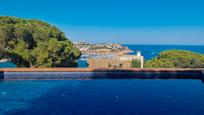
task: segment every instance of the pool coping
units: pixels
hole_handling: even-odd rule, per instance
[[[126,79],[130,78],[145,79],[154,79],[152,78],[161,79],[204,79],[204,68],[147,68],[143,69],[133,68],[120,69],[110,68],[1,68],[0,71],[0,79],[7,80],[13,80],[36,79],[40,80],[47,79],[49,80],[54,79],[105,79]]]
[[[204,71],[204,68],[142,68],[144,69],[136,68],[127,68],[123,69],[113,68],[0,68],[0,72],[44,72],[42,71],[50,72],[54,71],[55,72],[85,72],[102,71]]]

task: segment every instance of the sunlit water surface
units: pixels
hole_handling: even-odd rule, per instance
[[[138,80],[128,79],[126,80],[82,80],[48,81],[0,81],[0,114],[4,115],[74,115],[204,115],[204,84],[199,80]]]

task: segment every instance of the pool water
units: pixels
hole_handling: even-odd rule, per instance
[[[136,80],[130,79],[124,80],[107,80],[78,80],[34,81],[0,81],[0,115],[60,115],[204,115],[204,84],[199,80]]]

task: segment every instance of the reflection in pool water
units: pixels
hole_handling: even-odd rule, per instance
[[[0,81],[0,114],[18,115],[45,115],[49,113],[53,115],[120,115],[135,114],[142,115],[173,115],[177,114],[190,115],[204,115],[204,87],[203,83],[199,80],[134,80],[132,79],[128,80],[122,79],[124,80],[85,80],[41,81]]]

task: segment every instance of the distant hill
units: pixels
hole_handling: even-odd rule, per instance
[[[78,49],[74,47],[73,43],[65,37],[64,33],[54,26],[51,25],[45,22],[33,19],[29,20],[30,19],[23,19],[14,17],[0,16],[0,59],[8,59],[19,67],[63,67],[74,66],[75,64],[75,60],[79,58],[81,54],[79,50]]]
[[[110,43],[106,43],[94,44],[86,42],[76,42],[74,43],[75,47],[77,47],[82,53],[83,54],[87,55],[91,54],[102,55],[100,54],[105,55],[121,55],[126,54],[132,52],[132,50],[131,50],[126,46],[120,45],[122,44]]]
[[[145,62],[145,67],[148,68],[204,68],[204,56],[203,54],[195,53],[190,51],[182,50],[169,50],[167,51],[161,52],[158,56],[149,61]]]

